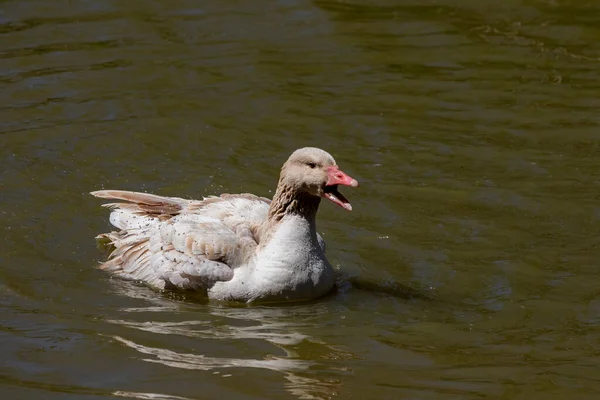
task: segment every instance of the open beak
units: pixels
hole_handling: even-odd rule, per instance
[[[350,203],[338,190],[339,185],[349,186],[357,188],[359,185],[358,181],[352,178],[342,171],[340,170],[338,166],[334,165],[326,168],[328,179],[322,196],[348,211],[352,211],[352,207]]]

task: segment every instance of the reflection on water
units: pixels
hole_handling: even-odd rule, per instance
[[[189,398],[176,396],[152,393],[143,393],[123,391],[117,391],[113,393],[114,396],[128,398],[138,399],[157,400],[194,400]]]
[[[118,320],[109,320],[109,322],[128,327],[150,332],[161,334],[176,334],[191,337],[203,338],[244,339],[263,339],[275,344],[288,345],[296,344],[305,339],[305,336],[297,332],[276,332],[286,325],[285,324],[276,322],[242,327],[229,325],[217,326],[213,326],[212,321],[197,321],[165,322],[147,321],[141,322]],[[202,330],[195,330],[189,328],[192,326],[199,326],[200,324],[206,327]]]
[[[315,397],[313,393],[317,392],[328,397],[336,394],[336,390],[338,385],[299,375],[293,372],[307,369],[316,363],[306,361],[273,357],[263,360],[208,357],[197,354],[185,354],[163,349],[147,347],[122,338],[115,335],[114,339],[135,350],[142,354],[152,356],[152,358],[143,358],[145,362],[158,363],[169,367],[196,370],[208,370],[239,367],[268,369],[274,371],[281,372],[288,382],[283,385],[290,393],[301,399],[314,399],[323,397]],[[222,374],[224,378],[232,375]]]
[[[175,352],[165,349],[152,348],[137,344],[131,341],[115,336],[113,338],[129,347],[134,349],[143,354],[150,355],[156,357],[155,359],[144,359],[145,361],[161,363],[173,367],[189,369],[210,370],[217,368],[245,367],[269,369],[276,371],[281,371],[300,370],[308,368],[313,363],[275,357],[267,360],[223,358],[207,357],[203,355],[185,354]]]
[[[149,307],[123,307],[122,312],[136,314],[147,313],[141,321],[133,319],[108,319],[106,322],[131,329],[162,335],[173,335],[190,338],[231,342],[239,341],[260,340],[280,351],[285,355],[281,357],[273,355],[271,351],[266,351],[261,358],[213,357],[204,354],[178,352],[170,349],[148,346],[122,336],[112,335],[114,340],[143,355],[141,359],[146,362],[155,363],[174,368],[208,371],[212,370],[224,377],[230,377],[230,373],[223,373],[219,370],[234,368],[248,368],[265,369],[281,373],[286,381],[282,384],[288,392],[301,399],[327,398],[336,394],[339,389],[339,382],[326,382],[299,374],[303,371],[307,371],[312,367],[325,368],[317,362],[303,359],[298,349],[309,343],[314,346],[323,346],[330,357],[337,358],[349,357],[348,352],[340,350],[302,332],[308,324],[298,322],[298,309],[283,307],[230,308],[223,306],[207,306],[202,308],[202,320],[164,321],[157,320],[166,317],[174,312],[181,312],[186,305],[169,299],[149,288],[115,280],[112,286],[116,293],[150,302]],[[319,304],[307,311],[299,312],[312,315],[318,314]]]

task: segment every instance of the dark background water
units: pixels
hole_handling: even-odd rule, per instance
[[[598,273],[599,204],[600,6],[597,2],[549,0],[473,1],[183,1],[16,0],[0,2],[0,392],[5,399],[95,399],[113,397],[168,399],[261,398],[436,399],[596,399],[600,393],[600,277]],[[351,214],[324,203],[319,213],[319,227],[327,241],[330,260],[340,268],[341,289],[325,299],[295,306],[238,308],[200,302],[190,296],[163,295],[146,288],[114,280],[92,267],[103,257],[92,238],[108,229],[107,212],[87,192],[102,188],[129,189],[187,198],[232,191],[273,194],[280,165],[294,149],[310,144],[330,151],[345,171],[359,180],[362,188],[345,192],[355,207]]]

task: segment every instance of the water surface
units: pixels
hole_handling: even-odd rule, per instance
[[[0,2],[0,348],[0,392],[3,398],[58,399],[143,398],[166,399],[457,399],[596,399],[600,392],[600,313],[598,259],[599,218],[600,5],[585,0],[438,1],[188,1],[13,0]],[[351,214],[324,202],[317,223],[327,242],[330,261],[340,269],[340,287],[334,294],[314,302],[288,306],[237,308],[204,302],[190,295],[157,293],[147,288],[116,280],[93,268],[104,254],[95,247],[94,236],[109,229],[107,213],[87,192],[103,188],[127,189],[190,198],[230,191],[272,196],[280,165],[294,149],[310,144],[330,151],[344,170],[361,182],[361,189],[344,191],[355,208]]]

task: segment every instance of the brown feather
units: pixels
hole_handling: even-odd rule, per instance
[[[166,197],[145,193],[117,190],[101,190],[92,192],[90,193],[96,197],[107,199],[116,199],[123,200],[134,203],[153,205],[160,205],[168,203],[175,205],[181,205],[185,200],[177,198],[172,198]]]
[[[99,198],[124,200],[131,203],[111,203],[105,204],[102,206],[112,209],[120,208],[130,210],[136,213],[160,218],[169,217],[179,214],[190,202],[184,199],[159,196],[151,194],[116,190],[102,190],[90,193]]]

